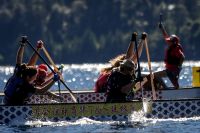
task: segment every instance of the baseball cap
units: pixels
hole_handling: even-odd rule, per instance
[[[171,41],[177,43],[181,42],[180,41],[179,37],[174,34],[169,37],[165,39],[167,40],[165,41]]]
[[[47,65],[43,64],[38,65],[38,68],[43,70],[48,71],[48,69]]]

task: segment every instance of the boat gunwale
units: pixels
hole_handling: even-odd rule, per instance
[[[123,103],[127,104],[125,103],[139,103],[143,101],[140,100],[132,100],[134,101],[120,102],[93,102],[79,103],[43,103],[45,104],[41,103],[42,104],[39,103],[35,104],[31,104],[17,105],[5,105],[1,104],[0,107],[5,106],[9,106],[7,107],[14,106],[34,106],[49,105],[71,105],[75,104],[78,105],[83,104],[81,105],[85,104],[83,105],[88,104],[112,104]]]

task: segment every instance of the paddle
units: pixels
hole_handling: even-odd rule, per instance
[[[137,70],[138,72],[136,80],[137,83],[139,80],[140,85],[139,83],[139,88],[136,90],[134,91],[136,91],[142,88],[142,82],[141,82],[143,79],[141,75],[141,71],[139,57],[138,50],[138,46],[136,36],[137,38],[137,34],[135,31],[132,35],[132,38],[135,43],[135,50],[137,62],[138,68]]]
[[[61,96],[61,89],[60,84],[60,80],[58,80],[58,84],[59,96]],[[57,69],[60,70],[61,74],[62,74],[64,66],[62,63],[61,66]],[[60,101],[61,101],[61,100],[60,99]]]
[[[138,52],[138,48],[137,45],[138,47],[136,36],[137,38],[137,34],[135,31],[133,34],[133,39],[135,43],[136,59],[137,58],[138,72],[137,79],[138,81],[142,81],[141,72],[140,64]]]
[[[35,52],[40,58],[48,67],[54,74],[57,74],[46,61],[37,51],[27,39],[27,37],[23,36],[22,39],[26,39],[25,40],[28,44]],[[73,100],[73,101],[77,103],[78,101],[72,92],[69,88],[65,83],[64,81],[60,79],[61,82],[69,92]]]
[[[45,54],[49,61],[50,61],[51,65],[53,65],[54,68],[57,72],[58,70],[58,69],[51,57],[45,47],[43,45],[43,48],[42,48]]]
[[[164,14],[160,13],[160,21],[159,21],[161,25],[163,22],[163,15]]]
[[[166,31],[166,30],[163,25],[163,15],[164,14],[160,13],[160,19],[159,24],[159,28],[161,31],[164,37],[168,37],[169,36],[167,32]]]
[[[42,48],[46,56],[51,64],[54,68],[54,70],[58,71],[58,69],[51,57],[45,47],[43,46]],[[61,94],[60,83],[60,79],[58,82],[59,94],[60,96]],[[63,66],[60,66],[62,67],[61,72],[63,68]]]
[[[137,60],[138,66],[138,77],[137,78],[139,79],[137,79],[140,83],[140,88],[142,88],[142,81],[143,79],[141,75],[141,71],[139,58],[137,46],[137,41],[136,36],[137,38],[137,33],[135,32],[133,33],[135,44],[135,48]],[[146,98],[143,97],[143,93],[142,92],[143,107],[143,109],[146,114],[152,111],[152,103],[150,99]]]
[[[153,100],[156,100],[156,96],[154,84],[153,80],[153,76],[151,67],[151,63],[150,58],[149,49],[147,43],[147,35],[144,31],[142,34],[142,38],[144,41],[146,51],[148,62],[148,63],[150,74],[151,86],[152,88]]]
[[[135,64],[137,62],[136,53],[135,55],[134,48],[134,42],[132,39],[129,44],[128,48],[126,52],[126,58],[129,59],[133,60]],[[138,48],[138,55],[140,58],[141,52],[142,54],[143,41],[142,39],[139,43]]]

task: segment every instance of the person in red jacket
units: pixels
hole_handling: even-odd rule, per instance
[[[165,56],[164,60],[165,66],[165,70],[157,72],[154,73],[154,76],[157,77],[168,77],[170,81],[171,81],[175,88],[176,89],[180,88],[179,87],[178,78],[179,80],[179,75],[181,71],[183,62],[185,57],[184,54],[182,46],[181,46],[179,37],[177,35],[173,35],[175,34],[169,36],[164,27],[162,23],[161,24],[160,22],[159,27],[162,33],[166,43],[168,46],[165,51]],[[167,87],[166,86],[163,81],[161,81],[165,87]]]

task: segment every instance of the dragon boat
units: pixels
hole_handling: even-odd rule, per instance
[[[147,104],[146,107],[148,111],[145,111],[145,116],[148,118],[176,118],[187,117],[200,116],[200,87],[189,87],[176,90],[172,89],[164,90],[160,90],[156,91],[157,100],[152,100],[144,102],[141,98],[142,92],[140,91],[135,94],[135,98],[130,102],[118,103],[106,103],[106,93],[96,93],[92,91],[80,91],[74,92],[75,96],[79,99],[79,103],[74,103],[68,92],[62,92],[61,95],[65,100],[61,102],[56,101],[46,95],[36,95],[31,98],[27,105],[19,106],[6,106],[2,104],[0,106],[0,124],[7,124],[19,119],[30,120],[40,119],[41,120],[59,121],[66,120],[76,120],[83,117],[87,117],[91,119],[98,120],[128,120],[129,116],[135,111],[139,111],[144,110],[144,104]],[[143,91],[143,97],[146,98],[152,97],[152,91]],[[0,98],[2,99],[3,95],[1,94]]]
[[[106,93],[96,93],[92,91],[73,91],[74,95],[79,101],[78,103],[74,103],[71,97],[69,92],[62,91],[60,95],[65,100],[61,101],[57,101],[46,95],[36,95],[32,96],[26,105],[20,106],[7,106],[3,104],[3,93],[0,94],[0,124],[8,124],[20,120],[37,120],[37,119],[46,121],[47,120],[53,121],[72,120],[76,120],[83,117],[87,117],[91,119],[98,120],[127,120],[133,112],[143,111],[145,117],[150,118],[165,118],[163,119],[172,118],[180,118],[187,117],[200,116],[200,77],[198,72],[195,77],[193,73],[193,87],[186,87],[178,89],[170,88],[162,90],[156,90],[156,100],[152,100],[152,91],[138,91],[132,100],[128,102],[112,103],[106,103]],[[59,92],[53,92],[58,93]]]
[[[10,106],[0,105],[0,124],[6,124],[15,123],[15,122],[20,120],[24,121],[29,120],[35,120],[40,119],[38,120],[47,121],[45,120],[51,121],[76,120],[83,117],[87,117],[91,119],[98,120],[124,120],[128,119],[128,117],[133,111],[137,111],[142,110],[143,106],[142,102],[138,100],[129,102],[121,103],[108,103],[102,102],[94,103],[96,102],[90,103],[60,103],[38,104],[31,104],[20,106]]]

